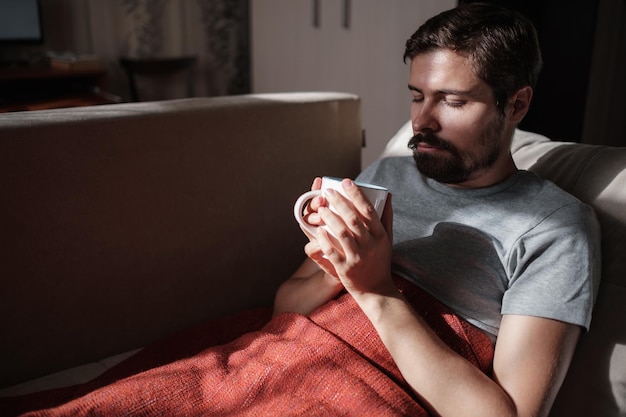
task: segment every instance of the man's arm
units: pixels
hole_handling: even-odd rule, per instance
[[[515,402],[518,409],[518,415],[530,415],[547,416],[566,375],[579,339],[582,333],[582,327],[544,318],[515,315],[505,315],[502,320],[494,357],[494,378]],[[541,410],[533,415],[533,410]]]
[[[404,377],[416,393],[430,408],[434,415],[447,416],[547,416],[569,366],[580,332],[580,327],[553,320],[526,316],[504,316],[495,350],[493,381],[442,342],[439,338],[413,310],[397,291],[391,291],[387,294],[363,294],[355,297],[360,306],[371,321]]]
[[[315,264],[311,259],[307,258],[291,277],[280,286],[275,296],[274,309],[274,315],[284,312],[290,311],[306,315],[321,305],[336,297],[343,287],[340,281],[336,278],[326,273]]]

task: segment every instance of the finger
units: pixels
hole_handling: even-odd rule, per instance
[[[326,207],[322,207],[318,213],[324,226],[317,229],[315,237],[317,239],[323,239],[329,242],[332,247],[342,251],[343,244],[338,240],[342,235],[344,238],[352,238],[352,233],[348,230],[347,230],[343,221],[334,211]],[[323,231],[326,233],[321,233]]]
[[[342,269],[346,261],[351,260],[359,259],[360,255],[361,246],[372,241],[372,236],[363,225],[359,214],[352,208],[348,213],[341,216],[327,208],[321,208],[319,213],[328,229],[332,232],[332,235],[328,233],[323,234],[318,232],[317,236],[318,242],[324,254],[333,264],[337,268]],[[340,196],[343,200],[347,201],[344,196]],[[332,208],[336,208],[334,202]]]
[[[328,202],[324,196],[317,196],[310,200],[310,201],[308,205],[307,204],[307,209],[312,212],[316,212],[320,207],[324,207],[328,206]]]
[[[311,189],[312,190],[320,190],[322,185],[322,178],[320,177],[315,177],[312,184]]]
[[[319,215],[318,212],[321,207],[328,207],[328,202],[324,197],[320,196],[312,199],[307,203],[304,209],[303,218],[305,222],[313,226],[321,226],[325,224]]]
[[[325,228],[318,228],[316,236],[316,242],[324,256],[324,257],[334,263],[339,262],[343,260],[343,248],[342,244],[336,237],[331,235]],[[327,209],[323,209],[323,212],[331,212]]]
[[[359,212],[363,216],[368,219],[377,218],[378,216],[375,209],[371,203],[368,199],[362,192],[359,188],[352,180],[348,179],[344,179],[342,182],[342,186],[344,191],[355,207]]]
[[[342,182],[343,190],[350,199],[356,209],[362,217],[364,227],[372,234],[376,236],[382,236],[385,232],[385,228],[375,208],[369,200],[356,184],[351,179],[344,179]],[[385,208],[389,202],[387,198]]]
[[[322,269],[327,273],[337,278],[339,277],[333,265],[324,255],[316,240],[307,244],[304,249],[306,255],[311,259]]]
[[[327,206],[328,202],[326,200],[323,196],[317,196],[309,201],[305,208],[306,215],[304,216],[306,221],[310,224],[316,226],[321,225],[321,221],[316,213],[320,207]],[[320,190],[322,185],[322,177],[315,177],[311,186],[311,190]]]
[[[331,242],[328,232],[322,228],[319,228],[317,235],[317,240],[304,249],[307,251],[307,255],[322,269],[327,273],[340,280],[340,278],[335,265],[341,265],[342,260],[341,253]]]
[[[316,226],[313,231],[311,231],[301,225],[300,224],[300,228],[309,240],[311,242],[316,242],[320,235],[320,231],[325,224],[325,222],[322,217],[319,213],[307,215],[309,217],[314,215],[319,217],[319,222],[322,226]],[[338,241],[333,235],[329,234],[324,234],[323,238],[329,241],[332,246],[339,249],[341,248],[341,244]],[[336,224],[341,222],[335,214],[331,210],[326,207],[322,207],[321,210],[328,213],[334,218],[333,221]],[[307,223],[311,223],[308,220]]]
[[[333,245],[339,248],[349,246],[351,246],[353,241],[367,232],[363,226],[359,215],[352,205],[344,196],[333,190],[329,190],[329,200],[334,210],[325,207],[321,207],[318,212],[323,222],[332,233],[333,236],[328,236],[332,243],[340,243]]]
[[[335,236],[346,239],[353,238],[356,242],[366,237],[374,230],[377,235],[384,233],[384,229],[376,214],[373,218],[368,218],[364,217],[351,199],[350,201],[350,196],[346,197],[333,190],[327,190],[327,197],[328,201],[340,218],[341,222],[336,222],[334,218],[330,214],[328,219],[322,217],[325,224],[329,226]],[[352,194],[356,199],[360,199],[362,205],[372,207],[371,210],[375,211],[367,199],[356,186],[352,185],[347,188],[353,187],[354,189]],[[349,240],[341,243],[345,246],[353,244]]]

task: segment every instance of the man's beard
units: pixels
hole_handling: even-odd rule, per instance
[[[478,171],[487,169],[493,166],[499,157],[504,144],[501,137],[503,124],[500,118],[486,128],[480,143],[480,153],[467,152],[463,155],[454,145],[430,132],[417,134],[410,139],[408,147],[413,150],[413,155],[417,168],[422,174],[439,182],[447,184],[458,184],[468,180]],[[421,142],[437,148],[441,150],[435,154],[417,152],[417,145]]]

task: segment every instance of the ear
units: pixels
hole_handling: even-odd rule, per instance
[[[529,86],[525,86],[520,89],[515,93],[511,97],[509,103],[508,115],[511,121],[515,124],[519,124],[526,114],[529,109],[533,94],[533,89]]]

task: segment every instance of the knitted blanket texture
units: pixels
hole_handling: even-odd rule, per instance
[[[308,317],[293,313],[280,314],[271,319],[271,309],[253,310],[202,324],[148,346],[137,354],[86,384],[0,400],[0,415],[49,416],[429,416],[428,412],[405,381],[372,325],[349,294],[345,294],[319,308]],[[422,315],[443,341],[485,373],[490,374],[494,347],[487,336],[454,314],[449,309],[415,286],[399,279],[398,285],[417,312]]]

